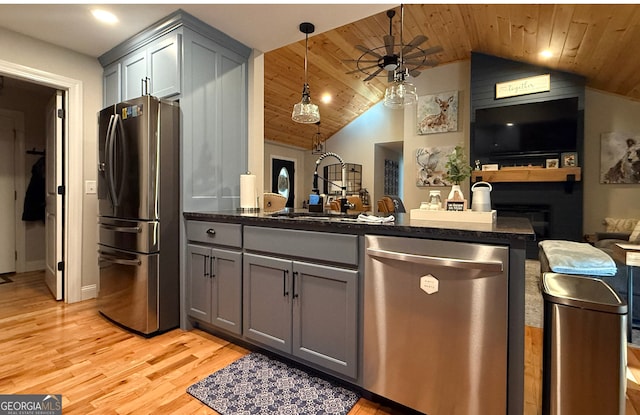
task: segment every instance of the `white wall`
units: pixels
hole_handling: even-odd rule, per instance
[[[0,28],[0,43],[1,59],[5,61],[57,75],[81,81],[83,94],[82,98],[83,152],[83,180],[96,180],[97,171],[96,167],[97,113],[101,108],[102,98],[102,69],[97,59],[84,55],[4,29]],[[98,281],[98,272],[96,252],[96,220],[97,210],[96,195],[83,195],[82,266],[81,279],[81,285],[83,290],[87,287],[95,287]]]
[[[585,113],[584,134],[585,144],[584,155],[585,161],[579,163],[583,168],[582,176],[583,180],[584,208],[583,230],[585,234],[604,231],[602,220],[606,217],[629,218],[640,218],[640,184],[600,184],[600,148],[601,134],[611,132],[628,132],[636,136],[640,135],[640,102],[630,100],[623,97],[587,88],[585,96]]]
[[[263,176],[264,178],[263,187],[258,189],[260,196],[260,203],[262,204],[264,199],[262,198],[261,193],[266,192],[271,192],[272,159],[280,159],[293,161],[295,165],[294,184],[295,208],[301,208],[303,200],[308,199],[307,182],[309,190],[311,188],[312,176],[307,175],[305,161],[306,154],[311,152],[303,150],[269,141],[264,143],[264,163]]]

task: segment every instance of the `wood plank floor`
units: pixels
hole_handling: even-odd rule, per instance
[[[54,301],[45,286],[43,272],[10,275],[13,282],[0,284],[0,343],[2,347],[0,357],[0,394],[48,393],[62,394],[64,414],[213,414],[217,413],[185,393],[187,387],[246,354],[248,350],[199,330],[185,332],[179,329],[148,339],[127,332],[108,322],[97,313],[95,300],[72,304],[66,304]],[[542,329],[527,327],[525,333],[525,415],[541,415]],[[370,415],[401,414],[402,410],[366,400],[361,398],[351,411],[350,415]],[[637,382],[629,381],[628,386],[626,415],[640,415],[640,387]],[[630,372],[640,380],[640,349],[629,348],[628,357]]]

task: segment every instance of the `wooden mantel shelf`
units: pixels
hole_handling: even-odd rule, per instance
[[[473,171],[471,179],[473,183],[480,181],[493,182],[568,182],[581,180],[581,167],[549,168],[523,167],[511,168],[505,168],[495,171]]]

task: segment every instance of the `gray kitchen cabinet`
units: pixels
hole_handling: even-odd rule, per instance
[[[182,161],[181,165],[182,211],[213,211],[239,208],[240,175],[247,172],[248,138],[248,60],[252,49],[181,10],[180,9],[99,57],[103,66],[104,106],[142,95],[143,79],[149,78],[149,93],[160,98],[180,99],[181,119]]]
[[[357,238],[352,235],[345,235],[252,227],[245,227],[243,267],[243,335],[253,341],[355,379],[357,375],[358,317],[358,301]],[[325,261],[331,261],[333,252],[341,259],[337,262],[347,262],[344,252],[355,251],[353,267],[346,267],[317,263],[321,255]],[[281,252],[295,252],[296,259],[283,257]],[[336,245],[347,248],[338,253],[335,249]],[[260,252],[247,254],[247,250]],[[327,252],[327,247],[331,247],[331,253]],[[291,248],[297,245],[298,251]]]
[[[179,95],[181,88],[181,28],[149,43],[145,46],[127,54],[115,63],[106,67],[103,73],[103,90],[105,107],[121,101],[138,97],[146,92],[157,97],[167,99]],[[143,85],[147,81],[147,90]]]
[[[242,253],[240,249],[240,225],[190,221],[187,224],[187,239],[191,240],[187,245],[186,311],[188,315],[238,335],[242,333]],[[218,244],[213,246],[209,244]]]

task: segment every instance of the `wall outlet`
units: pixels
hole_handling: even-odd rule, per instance
[[[86,180],[85,183],[85,193],[88,194],[96,194],[97,190],[96,180]]]

